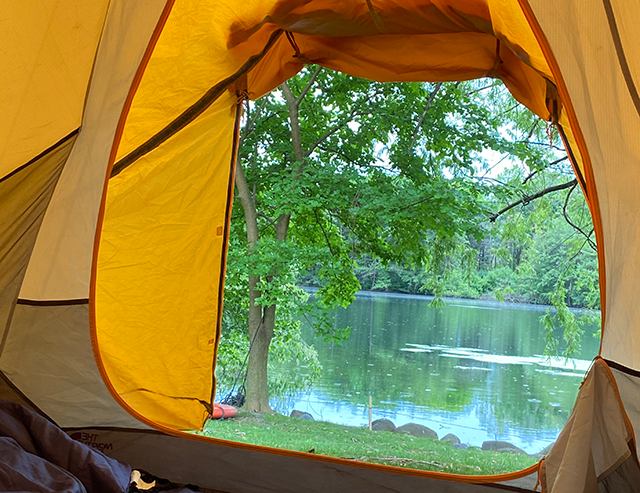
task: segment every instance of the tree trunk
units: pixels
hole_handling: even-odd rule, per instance
[[[248,360],[246,390],[246,401],[244,407],[248,410],[258,412],[272,412],[269,402],[268,379],[268,366],[269,348],[274,334],[275,326],[276,304],[264,307],[255,303],[256,298],[262,293],[257,289],[258,277],[250,277],[249,281],[250,297],[249,328],[250,341],[253,341]],[[285,241],[288,229],[290,216],[286,213],[279,217],[276,227],[276,238],[281,241]]]
[[[268,350],[273,334],[273,324],[271,324],[270,330],[266,329],[267,317],[263,315],[263,309],[262,305],[257,305],[255,301],[261,294],[257,288],[260,278],[253,276],[249,278],[249,315],[248,319],[249,331],[249,340],[253,342],[249,355],[247,372],[245,408],[253,411],[264,412],[270,412],[267,375]],[[237,196],[241,202],[243,208],[246,226],[248,247],[249,251],[254,249],[259,238],[259,234],[257,218],[258,216],[254,196],[248,185],[240,160],[238,160],[236,166],[236,184],[238,191]]]
[[[252,342],[247,367],[246,394],[245,409],[258,412],[272,412],[269,402],[268,379],[268,366],[269,348],[275,331],[276,305],[265,306],[257,305],[255,301],[262,293],[256,288],[260,280],[258,277],[249,277],[249,337]],[[255,197],[248,185],[242,166],[238,160],[236,167],[236,185],[238,189],[238,196],[243,207],[247,231],[247,239],[250,252],[255,247],[259,238],[258,219]],[[293,172],[297,174],[302,172],[304,154],[302,146],[299,119],[299,103],[309,89],[310,83],[297,101],[294,97],[285,81],[281,87],[288,103],[295,160],[300,165]],[[282,213],[275,224],[276,234],[276,239],[282,242],[286,241],[291,215]],[[318,68],[314,77],[320,72]]]
[[[244,408],[248,410],[263,413],[272,411],[269,402],[268,379],[268,365],[269,347],[273,336],[275,317],[275,305],[264,308],[252,302],[260,294],[255,288],[256,278],[251,278],[254,282],[250,289],[250,328],[249,332],[250,340],[253,341],[248,361],[246,387],[246,399]],[[263,315],[263,317],[251,317],[253,311]]]

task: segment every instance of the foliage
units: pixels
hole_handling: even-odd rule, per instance
[[[302,339],[300,322],[292,319],[291,313],[298,304],[307,301],[308,295],[294,284],[296,270],[292,270],[288,282],[279,285],[277,294],[272,288],[264,291],[265,298],[278,296],[283,308],[276,319],[277,330],[272,341],[268,364],[269,370],[269,390],[276,395],[284,395],[307,388],[312,385],[321,370],[316,350]],[[225,306],[223,313],[223,325],[224,329],[218,350],[216,373],[218,390],[218,395],[223,395],[234,387],[235,392],[245,384],[246,358],[250,345],[247,335],[247,314],[248,300],[246,290],[248,274],[247,263],[255,263],[258,254],[251,257],[240,255],[242,251],[236,237],[230,247],[226,277]],[[297,367],[306,367],[306,372],[297,372],[290,370]]]

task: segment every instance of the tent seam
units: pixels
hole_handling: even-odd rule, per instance
[[[624,77],[627,89],[634,104],[637,113],[640,117],[640,97],[632,75],[630,69],[624,50],[613,8],[610,0],[603,0],[603,4],[605,11],[611,35],[614,45],[620,67]]]
[[[16,304],[22,305],[33,306],[67,306],[89,304],[89,298],[70,299],[48,300],[37,300],[31,299],[17,298]]]
[[[75,136],[79,133],[80,128],[77,128],[71,132],[49,147],[34,157],[24,164],[13,170],[6,175],[0,178],[0,184],[36,162],[41,159],[48,154],[56,149]]]
[[[109,14],[113,4],[113,0],[109,0],[106,8],[101,30],[99,40],[96,47],[95,53],[92,64],[91,71],[90,71],[82,109],[82,114],[81,123],[84,119],[84,115],[86,111],[87,105],[89,98],[94,74],[99,53],[100,53],[100,47],[102,43]]]
[[[156,148],[192,122],[216,101],[228,87],[247,73],[260,61],[274,44],[283,32],[279,29],[272,33],[267,43],[261,52],[250,57],[240,69],[230,76],[214,85],[197,101],[186,109],[175,119],[145,142],[114,164],[111,171],[111,177],[116,176],[136,161]]]
[[[115,401],[126,411],[141,422],[153,427],[153,423],[142,416],[126,404],[115,389],[106,372],[101,356],[97,339],[95,302],[98,253],[103,222],[110,174],[116,157],[117,149],[123,134],[125,123],[136,93],[151,57],[176,0],[167,0],[159,19],[136,71],[120,114],[115,133],[105,175],[93,246],[93,254],[90,283],[89,308],[90,339],[97,367],[103,382]]]

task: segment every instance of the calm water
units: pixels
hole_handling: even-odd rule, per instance
[[[369,394],[373,402],[373,419],[389,418],[398,426],[410,422],[420,423],[434,429],[440,437],[453,432],[466,444],[480,446],[484,440],[506,440],[531,453],[536,453],[555,440],[571,411],[581,381],[598,349],[599,341],[590,335],[598,328],[588,328],[583,338],[582,349],[576,359],[548,359],[543,356],[544,340],[540,319],[546,308],[541,307],[474,301],[451,300],[440,310],[429,307],[429,297],[364,293],[347,309],[336,314],[337,326],[352,328],[350,338],[341,344],[325,342],[314,337],[310,327],[305,327],[306,341],[316,346],[323,370],[313,389],[293,396],[274,398],[271,405],[283,414],[295,409],[310,412],[316,419],[355,426],[367,425]]]

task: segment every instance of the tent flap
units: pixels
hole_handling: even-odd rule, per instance
[[[570,491],[582,492],[615,491],[634,491],[631,489],[599,489],[601,486],[626,484],[630,488],[635,484],[640,476],[640,465],[637,460],[633,430],[623,407],[614,377],[604,360],[597,358],[582,384],[575,406],[564,428],[551,451],[542,464],[541,475],[544,491],[551,493],[558,493]]]

